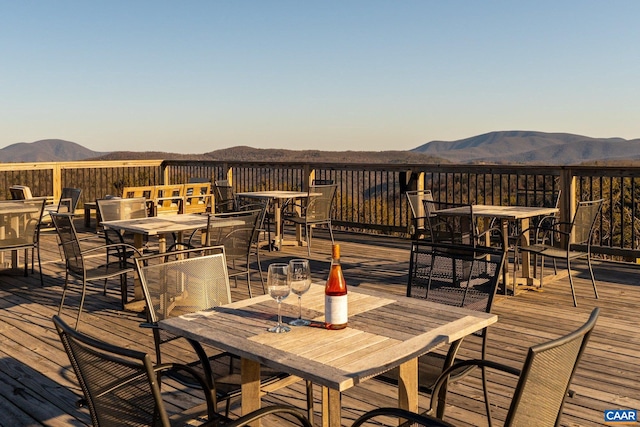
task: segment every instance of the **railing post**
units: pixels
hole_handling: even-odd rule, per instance
[[[223,169],[226,169],[226,175],[228,183],[231,187],[233,184],[233,168],[229,166],[230,165],[226,163],[224,164],[223,165]]]
[[[162,184],[163,185],[168,185],[170,184],[169,179],[169,167],[167,163],[166,162],[162,162],[161,166]]]
[[[305,164],[302,169],[302,185],[301,190],[303,191],[307,190],[315,178],[315,168],[311,167],[311,165],[309,164]]]
[[[561,194],[559,207],[560,209],[560,221],[567,223],[570,223],[575,213],[577,204],[576,199],[576,179],[571,169],[569,168],[562,168],[560,175],[560,187],[562,191]],[[569,242],[574,242],[574,236],[572,235]],[[570,225],[565,228],[569,229]]]
[[[401,181],[401,188],[400,186],[401,193],[406,193],[407,191],[424,190],[424,179],[425,175],[424,171],[415,172],[412,170],[408,170],[405,172],[400,172],[399,176]]]
[[[59,200],[61,196],[62,184],[62,176],[61,172],[62,168],[61,163],[56,162],[53,166],[52,169],[53,189],[52,187],[53,197],[53,201]]]

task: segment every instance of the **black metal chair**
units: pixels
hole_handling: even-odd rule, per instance
[[[204,241],[204,246],[222,245],[225,249],[225,253],[228,264],[228,275],[237,283],[237,277],[246,276],[249,295],[252,298],[251,277],[251,256],[255,254],[262,287],[265,293],[265,288],[257,241],[265,213],[266,206],[258,209],[209,215],[204,239],[200,236],[198,231],[194,232],[189,239],[185,247],[192,248],[199,246],[198,238]],[[221,226],[216,222],[221,219],[230,219],[234,220],[232,225]]]
[[[565,400],[569,392],[569,387],[599,314],[599,308],[595,308],[586,323],[576,330],[560,338],[530,347],[522,369],[517,369],[504,364],[486,360],[468,360],[455,364],[443,372],[436,384],[431,399],[429,414],[438,413],[438,417],[442,418],[446,401],[446,394],[440,395],[439,391],[445,388],[448,381],[447,377],[457,370],[473,366],[495,370],[518,377],[518,379],[504,425],[509,426],[556,426],[560,424]],[[489,425],[492,425],[491,415],[489,410],[487,414]],[[485,383],[485,397],[487,392]]]
[[[310,253],[312,227],[324,224],[328,226],[332,244],[334,241],[331,224],[331,211],[337,188],[337,185],[332,185],[317,185],[309,187],[308,194],[304,204],[290,203],[287,208],[282,214],[282,221],[283,225],[282,230],[284,233],[284,222],[291,222],[297,225],[304,226],[308,252],[309,257]],[[299,215],[294,207],[300,210]]]
[[[409,227],[409,233],[412,239],[420,239],[427,236],[427,214],[426,216],[424,201],[431,202],[433,201],[433,196],[431,190],[416,190],[412,191],[407,191],[405,194],[412,215],[411,220],[411,224]]]
[[[229,184],[228,180],[214,180],[215,200],[215,213],[223,213],[236,211],[237,206],[235,193],[233,187]]]
[[[478,247],[421,241],[412,241],[409,274],[407,286],[407,296],[456,307],[461,307],[489,313],[492,307],[504,261],[505,253],[500,248]],[[431,352],[419,358],[420,365],[418,381],[420,392],[431,393],[440,374],[456,362],[457,355],[463,341],[461,339],[449,345],[446,354]],[[488,332],[486,328],[473,335],[481,337],[481,357],[485,358]],[[454,383],[469,373],[470,369],[453,372],[450,379]],[[376,378],[389,382],[396,382],[395,377],[385,374]]]
[[[216,400],[206,382],[198,373],[188,366],[175,363],[153,364],[149,355],[143,352],[116,346],[81,333],[73,329],[57,316],[53,316],[53,321],[84,395],[79,404],[88,406],[93,426],[134,426],[209,425],[237,427],[244,426],[271,414],[285,416],[306,427],[312,427],[301,412],[292,407],[281,405],[262,408],[235,420],[231,420],[216,411]],[[178,372],[189,376],[201,386],[203,404],[170,415],[166,408],[175,406],[177,390],[170,393],[174,398],[170,404],[166,404],[160,387],[163,377]],[[185,397],[182,401],[194,401],[194,396],[186,396],[192,392],[184,389]]]
[[[555,260],[564,259],[566,263],[574,306],[578,306],[571,271],[571,261],[582,258],[586,258],[596,300],[598,295],[591,262],[591,245],[597,217],[602,207],[603,199],[592,201],[584,201],[578,203],[572,222],[564,222],[556,221],[540,225],[530,230],[536,232],[534,243],[524,242],[522,238],[518,238],[516,249],[516,257],[522,250],[541,257],[540,277],[540,287],[543,287],[544,267],[544,258],[548,257]],[[534,261],[534,276],[537,269],[537,261]]]
[[[51,215],[62,247],[65,259],[65,281],[58,313],[60,315],[64,304],[69,282],[69,277],[72,276],[82,281],[81,299],[76,320],[76,328],[78,328],[84,304],[88,282],[97,281],[104,281],[103,294],[106,295],[107,280],[116,277],[120,277],[120,290],[123,309],[127,301],[127,274],[135,272],[133,267],[125,264],[120,257],[117,262],[108,262],[98,265],[89,260],[89,256],[100,252],[106,253],[111,249],[123,252],[131,252],[137,255],[142,255],[135,247],[121,243],[92,246],[85,249],[82,248],[73,221],[73,214],[53,213]]]
[[[491,228],[480,231],[477,224],[477,219],[473,212],[473,205],[469,204],[430,200],[427,197],[422,199],[426,226],[424,240],[435,242],[476,246],[486,246],[485,242],[491,243],[490,236],[495,234],[502,235],[500,228]],[[502,246],[502,239],[500,239],[500,246]]]
[[[135,198],[113,198],[97,199],[96,203],[98,215],[102,221],[111,221],[142,218],[147,217],[147,200],[143,197]],[[103,227],[102,231],[106,245],[119,244],[126,244],[134,246],[134,236],[130,233],[126,233],[111,229],[107,227]],[[122,252],[120,245],[107,250],[107,263],[111,262],[110,258],[115,257],[116,259],[125,263],[130,262],[133,268],[133,261],[130,260],[133,255],[133,252]]]
[[[62,213],[69,213],[74,214],[78,204],[82,192],[82,188],[76,188],[64,187],[61,192],[61,196],[57,203],[46,205],[41,222],[41,229],[46,229],[48,228],[54,230],[50,214],[53,212]]]
[[[152,328],[154,337],[157,364],[162,363],[163,345],[181,337],[162,330],[158,325],[159,321],[172,317],[212,309],[218,306],[231,303],[231,297],[224,246],[205,247],[173,251],[135,258],[136,268],[140,279],[147,308],[147,322],[140,326]],[[240,396],[240,387],[238,374],[233,372],[233,359],[231,355],[219,352],[215,355],[210,357],[198,341],[188,340],[198,357],[197,361],[188,364],[201,370],[209,388],[213,389],[217,402],[226,401],[228,413],[230,400]],[[263,369],[261,382],[263,386],[274,386],[278,380],[289,378],[288,374],[273,371],[267,368]],[[228,359],[229,371],[215,372],[212,361],[219,362],[223,359]],[[217,363],[224,366],[228,363]],[[182,382],[189,383],[181,378]]]

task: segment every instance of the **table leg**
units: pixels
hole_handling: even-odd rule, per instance
[[[274,239],[275,247],[279,250],[281,249],[282,241],[281,213],[281,204],[279,199],[275,199],[273,202],[274,215],[275,227],[275,234]]]
[[[527,280],[527,284],[531,285],[533,280],[533,279],[530,273],[530,262],[531,258],[529,252],[522,252],[522,276]],[[528,229],[530,225],[529,218],[523,218],[521,221],[521,225],[523,232],[522,238],[528,245],[530,240],[530,235]]]
[[[260,408],[261,404],[260,399],[260,363],[242,357],[241,362],[241,385],[242,407],[242,414],[244,415]],[[252,426],[260,426],[260,422],[259,420],[252,424]]]
[[[502,237],[502,243],[504,251],[504,259],[502,275],[503,279],[504,292],[505,296],[507,294],[508,272],[508,257],[507,259],[509,244],[509,234],[508,219],[501,219],[500,222]],[[513,274],[515,275],[515,265]],[[514,295],[515,293],[515,287],[514,289]]]
[[[5,227],[4,225],[0,225],[0,240],[4,240],[5,238]],[[0,259],[1,267],[3,268],[5,267],[4,262],[4,251],[0,251]]]
[[[341,427],[341,394],[338,390],[322,387],[322,423],[323,427]]]
[[[20,220],[23,216],[15,216],[11,218],[11,227],[16,233],[15,237],[20,238],[21,236],[19,234],[21,230],[20,225]],[[18,251],[14,249],[11,253],[11,266],[15,269],[19,268],[18,255]],[[25,267],[27,264],[27,257],[25,254]]]
[[[135,273],[134,282],[134,301],[139,301],[144,299],[143,295],[142,286],[138,277]],[[134,233],[134,245],[138,250],[142,251],[144,244],[144,237],[142,234]]]
[[[398,372],[398,407],[413,412],[418,412],[418,358],[415,358],[400,365]],[[400,420],[400,425],[403,421],[405,420]]]
[[[90,220],[91,208],[85,205],[84,208],[84,224],[86,228],[89,228],[90,226]]]

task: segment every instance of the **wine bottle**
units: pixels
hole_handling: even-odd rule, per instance
[[[338,244],[332,245],[332,257],[331,266],[325,289],[325,328],[334,330],[346,328],[348,319],[347,290],[340,263],[340,249]]]

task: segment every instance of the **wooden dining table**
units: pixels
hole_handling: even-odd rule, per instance
[[[178,235],[178,239],[181,239],[182,234],[190,231],[206,229],[208,225],[208,215],[196,214],[168,214],[166,215],[131,219],[107,221],[102,221],[100,224],[104,227],[120,232],[128,232],[133,234],[134,238],[134,246],[140,250],[144,248],[144,237],[157,236],[158,240],[159,252],[166,252],[167,248],[167,235],[174,234]],[[222,227],[227,226],[242,225],[243,222],[230,218],[220,218],[212,217],[211,227],[217,226]],[[136,277],[134,288],[134,301],[139,301],[143,300],[142,290],[138,279]]]
[[[283,238],[281,223],[281,211],[284,203],[290,200],[294,200],[300,198],[305,198],[309,197],[309,193],[305,191],[268,190],[270,191],[263,191],[241,192],[236,194],[236,196],[248,198],[261,199],[267,199],[273,209],[275,226],[275,248],[279,250],[286,243]],[[302,245],[302,238],[301,227],[296,227],[296,241],[298,245]]]
[[[529,234],[530,219],[537,217],[541,217],[555,214],[559,212],[559,208],[553,207],[504,206],[495,205],[475,204],[472,207],[472,216],[484,218],[485,230],[489,228],[490,221],[494,218],[500,220],[500,227],[503,239],[502,243],[505,253],[509,247],[509,232],[508,227],[509,223],[519,222],[522,233],[522,239],[529,243],[530,232]],[[531,273],[530,264],[530,256],[528,252],[522,252],[522,279],[525,285],[534,285],[534,279]],[[444,209],[436,211],[436,213],[452,215],[459,211],[462,216],[468,214],[468,208],[462,207],[453,207],[455,208]],[[508,270],[508,263],[505,262],[503,269],[502,279],[505,292],[506,294],[509,273]],[[514,295],[517,280],[514,268],[512,279],[514,287]],[[486,239],[490,238],[487,234]]]
[[[277,334],[266,331],[277,321],[277,303],[267,295],[239,301],[207,311],[166,319],[159,322],[159,326],[168,331],[215,347],[241,357],[242,399],[242,414],[260,408],[260,365],[292,374],[322,387],[322,426],[336,427],[341,425],[341,393],[379,374],[398,368],[398,407],[418,411],[418,357],[497,322],[496,315],[443,305],[422,300],[361,289],[350,289],[348,295],[349,324],[347,328],[340,330],[328,330],[324,328],[324,285],[314,284],[302,298],[303,316],[312,321],[310,326],[292,327],[290,332]],[[286,298],[282,304],[283,321],[297,317],[298,310],[296,298]]]

